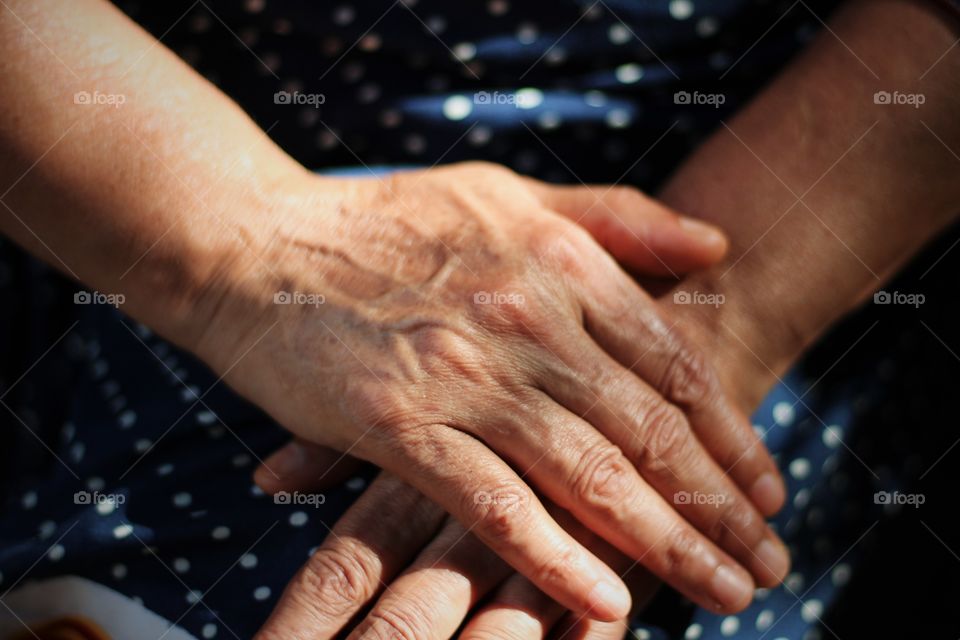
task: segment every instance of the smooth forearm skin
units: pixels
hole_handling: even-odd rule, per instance
[[[918,3],[896,0],[850,3],[837,13],[826,32],[762,94],[721,129],[677,171],[661,194],[666,203],[716,223],[731,235],[731,250],[721,265],[681,282],[676,290],[724,293],[727,301],[717,309],[711,306],[673,306],[671,294],[662,299],[676,314],[697,316],[691,327],[722,370],[736,372],[726,381],[745,407],[753,407],[768,387],[824,329],[861,302],[927,241],[950,222],[960,208],[960,162],[954,154],[960,147],[960,51],[951,48],[956,36],[943,15]],[[926,102],[922,106],[874,104],[874,92],[923,93]]]
[[[270,210],[264,194],[276,191],[273,185],[303,170],[270,141],[237,106],[109,4],[100,0],[8,0],[0,10],[0,148],[0,231],[55,266],[103,292],[125,294],[125,311],[140,319],[149,318],[156,329],[181,343],[192,341],[186,322],[217,302],[202,296],[229,261],[236,261],[245,231],[230,213],[242,200],[245,211]],[[74,97],[79,92],[117,96],[123,104],[76,104]],[[255,255],[242,258],[256,264]]]

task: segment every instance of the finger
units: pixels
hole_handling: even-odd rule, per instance
[[[748,569],[760,585],[769,587],[779,584],[789,569],[789,557],[786,547],[766,524],[762,515],[716,462],[695,435],[683,413],[587,339],[578,350],[575,362],[596,364],[589,369],[595,373],[588,380],[566,367],[552,373],[542,381],[543,387],[555,400],[581,416],[621,449],[646,482],[694,526]]]
[[[350,638],[407,638],[419,640],[442,639],[452,637],[472,607],[499,583],[515,572],[487,547],[455,520],[449,519],[442,531],[401,575],[392,582],[360,624],[351,633]]]
[[[317,640],[333,637],[364,606],[372,600],[381,589],[435,534],[444,518],[442,510],[416,490],[390,475],[382,473],[336,524],[320,548],[316,550],[288,585],[270,617],[257,636],[257,640]]]
[[[725,396],[713,371],[700,351],[692,346],[677,326],[668,324],[648,296],[621,271],[611,265],[610,270],[597,270],[590,295],[581,300],[586,328],[602,349],[643,380],[648,381],[669,401],[683,409],[697,436],[711,454],[764,515],[772,515],[781,508],[786,498],[785,487],[774,462],[743,413]],[[584,243],[584,251],[598,251]]]
[[[258,467],[254,474],[254,481],[265,493],[272,494],[282,491],[302,491],[323,489],[342,483],[362,469],[362,463],[356,459],[329,448],[314,444],[297,438],[272,454]]]
[[[370,435],[357,445],[364,457],[385,468],[408,475],[408,481],[445,508],[503,559],[549,595],[570,609],[602,620],[615,620],[626,615],[630,607],[630,596],[625,586],[611,570],[555,523],[528,486],[503,460],[471,436],[445,425],[433,431],[422,431],[417,437],[392,435],[393,446],[372,442],[378,438]],[[470,473],[464,474],[464,460],[470,460]]]
[[[598,243],[627,268],[647,275],[672,276],[708,267],[719,261],[726,254],[728,243],[725,234],[716,227],[694,218],[683,216],[633,187],[597,185],[587,186],[560,186],[530,180],[531,187],[544,205],[579,224],[589,231]]]
[[[592,426],[541,393],[540,400],[528,400],[529,411],[521,424],[492,424],[482,435],[495,450],[509,451],[510,459],[543,493],[559,506],[568,510],[590,529],[631,557],[639,560],[652,571],[699,604],[713,611],[737,612],[749,603],[754,587],[752,578],[742,567],[681,517],[673,507],[639,476],[634,466],[619,449]]]
[[[563,616],[565,609],[535,587],[527,580],[518,574],[513,574],[498,591],[491,602],[480,609],[467,623],[460,635],[461,640],[486,640],[490,638],[507,638],[511,640],[539,640],[545,637],[549,629]]]

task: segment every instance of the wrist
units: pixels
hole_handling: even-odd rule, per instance
[[[146,276],[137,286],[153,298],[147,323],[184,348],[196,354],[217,371],[232,364],[220,361],[230,358],[246,335],[255,331],[273,299],[273,292],[283,289],[283,271],[290,266],[279,261],[277,244],[281,228],[298,224],[296,217],[307,213],[308,205],[305,199],[313,176],[304,171],[286,170],[270,177],[262,176],[241,186],[232,185],[213,194],[188,217],[190,224],[181,226],[167,256],[160,252],[142,271]]]

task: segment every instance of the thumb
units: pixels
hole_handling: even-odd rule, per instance
[[[329,448],[298,439],[294,439],[268,457],[254,472],[254,482],[265,492],[271,495],[280,491],[311,490],[323,489],[341,483],[356,473],[363,464],[358,460]]]

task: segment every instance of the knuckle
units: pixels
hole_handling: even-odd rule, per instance
[[[656,474],[673,474],[686,463],[693,450],[690,431],[682,412],[673,405],[657,400],[644,417],[642,429],[643,437],[640,453],[640,463],[642,468],[648,472]]]
[[[351,611],[371,599],[375,594],[378,581],[378,567],[363,551],[357,550],[327,548],[316,551],[301,573],[295,578],[294,591],[303,594],[304,598],[321,611],[332,616],[340,616]]]
[[[695,531],[685,524],[677,524],[667,536],[661,556],[664,567],[664,575],[682,575],[681,571],[684,566],[693,555],[699,553],[702,547],[702,543],[700,537]]]
[[[610,207],[616,211],[631,210],[636,209],[638,205],[643,204],[647,199],[643,192],[636,188],[628,185],[618,185],[611,188],[607,194],[607,200]]]
[[[576,548],[569,547],[551,556],[548,560],[536,568],[533,574],[533,582],[538,585],[554,585],[560,587],[570,584],[571,576],[576,573],[576,569],[579,565],[580,555]]]
[[[527,492],[516,485],[502,485],[491,491],[476,491],[467,497],[464,511],[470,523],[474,525],[479,535],[495,542],[511,542],[522,528],[530,513],[530,498]]]
[[[426,636],[422,627],[424,618],[422,613],[417,605],[405,603],[406,608],[374,608],[357,629],[357,636],[374,640],[419,640]]]
[[[752,549],[759,543],[764,534],[762,522],[748,506],[728,496],[719,516],[710,526],[707,532],[709,538],[723,548],[727,550],[743,546]]]
[[[606,443],[595,447],[583,454],[574,473],[573,484],[573,494],[577,500],[608,511],[610,516],[615,516],[618,510],[615,508],[627,493],[630,479],[629,470],[630,465],[618,447]]]
[[[593,243],[591,236],[583,229],[566,220],[559,218],[543,225],[531,238],[533,252],[541,261],[564,274],[583,277],[587,274],[586,253],[583,246],[586,239]]]
[[[681,343],[669,357],[659,388],[666,398],[682,406],[695,406],[700,405],[709,398],[715,387],[715,381],[712,369],[703,353],[697,349],[692,349]]]

